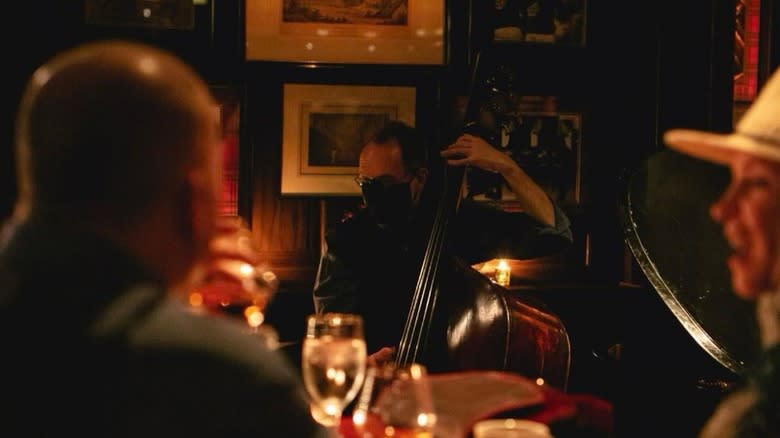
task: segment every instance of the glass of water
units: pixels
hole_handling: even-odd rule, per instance
[[[343,411],[347,405],[353,401],[361,387],[365,376],[367,352],[363,331],[363,321],[359,315],[340,313],[311,314],[307,319],[307,331],[303,342],[302,361],[302,370],[305,387],[311,399],[311,411],[315,420],[337,432]]]

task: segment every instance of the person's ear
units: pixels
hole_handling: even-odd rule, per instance
[[[417,202],[420,197],[428,177],[428,168],[420,168],[415,171],[415,175],[411,185],[412,198],[413,202]]]

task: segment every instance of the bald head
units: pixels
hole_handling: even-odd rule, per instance
[[[207,86],[188,66],[170,54],[151,47],[125,42],[114,41],[88,44],[59,55],[36,71],[28,84],[17,118],[16,145],[20,198],[32,210],[38,208],[126,220],[142,215],[171,190],[192,170],[205,163],[208,149],[218,141],[217,120]]]

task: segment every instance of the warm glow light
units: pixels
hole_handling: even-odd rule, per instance
[[[373,31],[368,31],[364,33],[364,36],[367,38],[374,38],[378,36],[377,32]]]
[[[435,414],[421,413],[420,413],[417,418],[417,424],[422,427],[425,427],[434,425],[436,421],[436,417]]]
[[[344,384],[346,380],[346,372],[343,370],[332,368],[327,368],[326,375],[329,380],[340,386]]]
[[[329,416],[333,416],[337,415],[341,412],[340,408],[336,405],[332,403],[328,403],[325,407],[325,411]]]
[[[254,269],[250,264],[246,263],[242,263],[240,267],[239,268],[240,273],[245,276],[252,276],[254,273]]]
[[[427,33],[428,32],[424,29],[420,28],[421,29],[417,29],[415,32],[418,37],[425,37]]]
[[[376,46],[372,44],[368,46],[368,51],[370,52],[374,52],[376,50]]]
[[[361,426],[365,425],[366,421],[366,415],[365,411],[360,410],[356,410],[353,415],[352,418],[353,424],[358,425],[356,426]]]
[[[543,386],[545,383],[544,379],[540,377],[536,379],[535,382],[538,386]]]
[[[264,321],[264,315],[259,307],[254,305],[252,305],[247,307],[244,311],[245,318],[250,327],[255,328],[259,327]]]
[[[498,263],[495,270],[495,282],[502,286],[509,286],[511,277],[511,269],[506,259],[499,259]]]
[[[310,42],[309,42],[305,44],[305,48],[310,51],[313,50],[314,46],[314,44]]]
[[[316,34],[319,36],[328,36],[330,32],[329,31],[328,29],[321,28],[316,30]]]
[[[189,295],[189,299],[188,300],[190,305],[194,307],[199,307],[203,305],[203,295],[198,292],[194,292]]]

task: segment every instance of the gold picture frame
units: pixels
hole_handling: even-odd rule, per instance
[[[380,126],[390,120],[400,120],[414,126],[416,107],[416,87],[409,86],[338,85],[319,84],[285,83],[283,87],[283,125],[281,195],[318,196],[359,196],[360,192],[354,180],[358,167],[357,158],[361,147]]]
[[[245,24],[245,60],[318,63],[369,64],[406,64],[441,65],[445,63],[444,49],[445,21],[444,0],[405,0],[392,10],[375,10],[370,6],[335,6],[334,2],[325,0],[311,0],[304,5],[299,2],[289,2],[282,0],[247,0]]]

